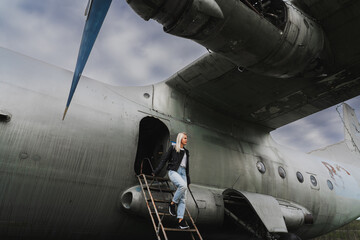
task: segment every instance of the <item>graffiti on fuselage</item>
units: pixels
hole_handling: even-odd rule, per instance
[[[335,175],[341,177],[339,173],[343,170],[343,171],[347,173],[346,174],[350,176],[351,174],[346,169],[341,166],[337,164],[336,163],[334,168],[330,163],[329,163],[322,161],[324,162],[322,162],[329,171],[331,177],[335,180],[334,177]]]
[[[344,197],[355,199],[360,199],[360,189],[359,185],[355,179],[349,171],[343,166],[342,166],[337,163],[330,163],[327,161],[322,161],[322,163],[327,169],[329,173],[330,177],[333,181],[335,186],[334,189],[336,191],[337,195],[340,195]],[[356,189],[358,190],[353,190]]]

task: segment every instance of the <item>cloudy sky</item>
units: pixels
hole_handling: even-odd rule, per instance
[[[124,0],[114,0],[109,11],[84,71],[82,75],[113,85],[146,85],[162,81],[206,52],[204,48],[188,40],[177,38],[163,33],[161,26],[153,21],[145,22],[130,9]],[[86,0],[0,0],[0,46],[72,71],[75,65],[85,20],[84,13],[87,4]],[[343,127],[339,116],[334,106],[321,112],[300,120],[274,131],[271,135],[282,144],[306,152],[338,142],[343,139]],[[347,101],[356,111],[359,116],[360,102],[360,97]]]

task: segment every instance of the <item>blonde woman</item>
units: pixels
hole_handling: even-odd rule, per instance
[[[190,183],[189,170],[189,157],[190,159],[189,151],[184,147],[187,143],[187,133],[179,133],[177,136],[176,145],[170,147],[165,155],[164,154],[159,165],[155,170],[153,174],[156,175],[160,172],[168,161],[167,171],[168,169],[168,175],[170,179],[177,189],[173,197],[172,201],[169,205],[169,213],[173,216],[177,216],[179,223],[179,228],[184,229],[190,228],[189,227],[183,218],[184,218],[184,213],[185,211],[187,187]],[[177,212],[174,210],[177,204]]]

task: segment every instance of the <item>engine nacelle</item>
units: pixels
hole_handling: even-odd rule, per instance
[[[313,218],[311,213],[305,208],[295,203],[280,199],[276,199],[272,196],[229,189],[225,190],[200,186],[196,185],[191,185],[191,189],[194,197],[194,199],[188,191],[186,205],[191,215],[197,224],[205,226],[210,230],[209,226],[219,227],[226,231],[225,222],[232,221],[243,229],[245,228],[256,236],[260,238],[266,237],[267,233],[279,234],[297,230],[307,224],[313,224]],[[123,192],[119,201],[121,208],[130,213],[148,218],[149,214],[143,194],[141,186],[134,186]],[[162,203],[157,201],[157,208],[159,212],[168,213],[168,204],[171,200],[172,196],[167,193],[160,193],[152,190],[153,199],[162,200],[166,201]],[[164,222],[171,221],[172,217],[163,219]],[[161,182],[159,185],[153,185],[154,188],[161,186]],[[225,216],[228,220],[224,221]]]
[[[240,67],[264,75],[284,78],[298,76],[320,76],[332,62],[327,45],[327,41],[323,31],[317,23],[288,2],[284,2],[280,0],[245,0],[158,0],[127,0],[131,7],[142,17],[146,20],[153,19],[162,24],[165,32],[178,36],[191,39],[211,50],[224,56]]]
[[[231,189],[224,190],[195,185],[191,185],[191,189],[194,197],[188,192],[187,196],[186,205],[196,223],[201,225],[214,226],[222,226],[224,222],[224,218],[225,214],[234,220],[246,227],[246,222],[254,223],[256,219],[263,224],[269,232],[286,232],[289,230],[295,230],[306,224],[313,224],[312,214],[305,208],[292,202],[274,198],[268,195],[238,191]],[[122,208],[130,213],[145,217],[149,216],[149,214],[141,187],[140,185],[129,188],[121,195],[119,203]],[[157,199],[171,201],[171,195],[152,191],[153,198]],[[168,203],[157,203],[158,211],[168,213]]]
[[[277,199],[279,200],[277,200],[280,206],[281,212],[284,218],[285,223],[288,229],[289,230],[293,230],[297,229],[302,226],[305,225],[313,224],[314,219],[313,218],[312,214],[305,208],[299,205],[292,202],[281,200]]]
[[[307,224],[313,224],[313,216],[306,208],[293,202],[275,198],[271,196],[257,193],[253,193],[242,191],[238,191],[234,189],[228,189],[223,192],[225,206],[225,210],[229,216],[240,223],[245,223],[244,226],[248,223],[260,222],[263,224],[254,224],[259,227],[263,226],[269,233],[285,233],[289,231],[295,231]]]

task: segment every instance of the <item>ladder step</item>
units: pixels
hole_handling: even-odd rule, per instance
[[[144,176],[148,179],[154,180],[160,182],[166,182],[171,180],[168,178],[159,177],[155,176],[155,177],[151,175],[142,175]]]
[[[166,231],[178,232],[189,232],[193,239],[195,239],[194,234],[195,233],[197,234],[200,240],[203,240],[188,210],[186,208],[185,216],[191,219],[191,228],[185,229],[170,227],[164,227],[162,222],[165,218],[165,221],[170,221],[170,218],[164,216],[172,216],[169,212],[164,212],[168,208],[163,209],[163,205],[155,203],[165,203],[170,204],[171,200],[158,199],[154,199],[151,191],[163,193],[172,193],[176,190],[172,190],[170,186],[168,181],[170,181],[168,178],[156,177],[149,175],[141,174],[137,176],[140,184],[143,189],[143,195],[147,202],[147,206],[152,223],[158,239],[162,239],[160,235],[160,227],[164,230],[163,235],[165,239],[169,239],[167,237]],[[233,199],[229,198],[229,202],[233,202]],[[167,198],[165,195],[158,198]],[[158,207],[163,212],[157,211]],[[148,194],[150,199],[146,199]],[[159,193],[154,195],[159,196]],[[148,202],[153,202],[149,205]],[[155,216],[156,212],[159,215]]]
[[[191,228],[186,229],[174,228],[164,228],[165,231],[173,231],[188,232],[196,232],[196,229],[189,229]]]
[[[164,200],[154,199],[154,202],[165,203],[171,203],[171,200]],[[146,200],[150,202],[151,202],[151,199]]]
[[[158,212],[159,215],[169,216],[173,216],[169,213]],[[157,213],[153,211],[150,213],[154,214]]]
[[[167,212],[158,212],[159,215],[170,216],[174,217],[174,216]],[[186,213],[185,212],[184,216],[188,217],[188,214]],[[156,212],[152,211],[151,214],[156,214]]]
[[[161,189],[154,187],[149,187],[149,188],[151,191],[164,192],[171,193],[176,191],[166,188],[167,189],[161,188]],[[143,188],[146,189],[146,187]]]

